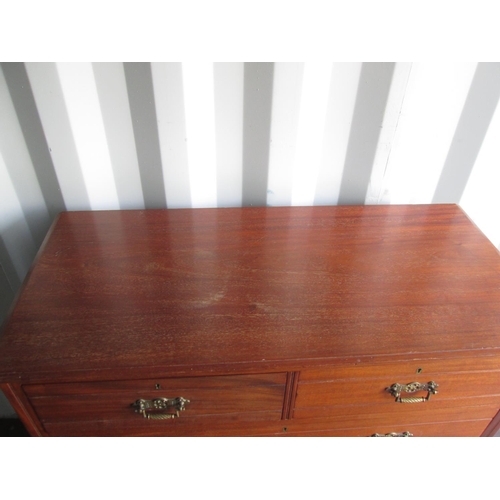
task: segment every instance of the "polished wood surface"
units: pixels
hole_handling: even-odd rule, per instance
[[[16,376],[35,380],[47,373],[100,379],[126,375],[127,371],[147,376],[152,368],[160,367],[164,374],[179,373],[180,369],[238,364],[272,366],[288,360],[313,360],[436,352],[482,351],[500,349],[500,259],[497,251],[456,205],[428,205],[420,206],[380,206],[69,212],[60,215],[0,340],[0,382]]]
[[[0,384],[32,435],[214,435],[366,435],[416,429],[416,435],[490,435],[500,427],[500,254],[457,205],[415,205],[409,206],[298,207],[82,212],[62,212],[46,238],[10,317],[3,325],[0,340]],[[130,409],[133,400],[183,396],[192,401],[178,419],[148,421]],[[396,403],[386,389],[391,383],[438,382],[440,391],[427,402],[408,405]]]

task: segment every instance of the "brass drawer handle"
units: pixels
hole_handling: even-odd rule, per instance
[[[391,395],[395,397],[395,402],[406,403],[414,403],[425,402],[429,400],[431,394],[437,394],[438,384],[433,381],[424,384],[417,382],[413,382],[405,385],[396,383],[386,389],[386,391],[391,393]],[[427,397],[415,397],[401,398],[401,392],[412,393],[423,390],[428,391]]]
[[[384,434],[380,434],[376,433],[371,435],[370,437],[413,437],[413,434],[407,431],[405,431],[401,433],[395,433],[395,432]]]
[[[158,398],[151,400],[138,399],[138,400],[130,405],[135,408],[135,411],[143,415],[144,418],[151,419],[171,419],[179,417],[179,412],[185,410],[185,405],[191,402],[183,397],[178,397],[174,398]],[[163,414],[162,410],[171,410],[173,409],[176,413],[168,412]]]

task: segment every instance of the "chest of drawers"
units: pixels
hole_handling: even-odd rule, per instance
[[[500,426],[500,254],[456,205],[418,205],[410,206],[297,207],[83,212],[63,212],[52,226],[0,336],[0,386],[32,435],[65,436],[370,436],[374,435],[455,436],[494,435]]]

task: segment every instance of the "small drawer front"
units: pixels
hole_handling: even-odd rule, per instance
[[[391,412],[402,414],[414,411],[418,406],[420,411],[428,411],[434,408],[483,405],[497,408],[500,401],[500,364],[495,364],[489,359],[474,363],[453,360],[448,362],[423,362],[357,367],[335,368],[323,367],[303,371],[300,376],[292,418],[328,417],[336,415],[369,412]],[[422,384],[423,389],[412,392],[413,388],[408,385],[414,382]],[[395,384],[399,384],[404,388],[399,392],[386,390]],[[434,382],[437,386],[434,393],[430,382]]]
[[[289,421],[287,429],[291,432],[302,430],[309,431],[327,429],[338,429],[361,428],[369,427],[375,429],[387,429],[403,426],[411,427],[415,425],[480,420],[485,422],[483,430],[497,412],[497,408],[488,405],[480,406],[449,406],[437,402],[431,410],[423,405],[400,405],[405,411],[391,411],[391,407],[363,406],[351,406],[348,411],[331,412],[328,416],[321,418],[306,416]],[[372,432],[380,432],[376,430]]]
[[[268,420],[280,420],[282,412],[286,378],[285,372],[274,374],[178,378],[126,381],[31,385],[23,387],[41,421],[47,429],[57,428],[57,424],[68,424],[80,422],[83,436],[86,428],[92,433],[97,427],[108,426],[110,436],[114,427],[130,427],[130,433],[141,435],[140,431],[133,431],[134,425],[145,429],[142,434],[148,435],[150,429],[167,428],[175,433],[175,429],[183,428],[185,434],[189,434],[189,426],[203,425],[218,422],[222,419],[234,422]],[[141,413],[140,408],[132,406],[138,400],[151,402],[165,397],[170,402],[176,398],[184,398],[183,410],[174,405],[166,408],[151,408]]]
[[[302,431],[282,433],[281,436],[329,437],[372,437],[376,434],[383,438],[387,434],[400,434],[402,438],[407,433],[409,433],[408,437],[479,437],[487,426],[489,422],[488,420],[473,420],[471,421],[462,421],[442,422],[426,424],[379,426],[371,426],[355,428],[325,428],[321,430],[306,429]]]
[[[222,417],[209,416],[194,418],[180,418],[168,421],[159,421],[155,420],[142,422],[132,422],[123,420],[117,421],[106,420],[78,422],[49,422],[44,425],[48,435],[65,437],[80,436],[127,436],[148,437],[175,436],[218,437],[271,436],[281,433],[287,425],[279,420],[272,420],[264,418],[251,420],[241,418],[241,414],[229,414]]]

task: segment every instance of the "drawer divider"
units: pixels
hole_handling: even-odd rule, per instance
[[[288,372],[287,375],[285,392],[283,410],[282,416],[282,420],[289,420],[294,406],[298,383],[299,377],[300,372]]]

